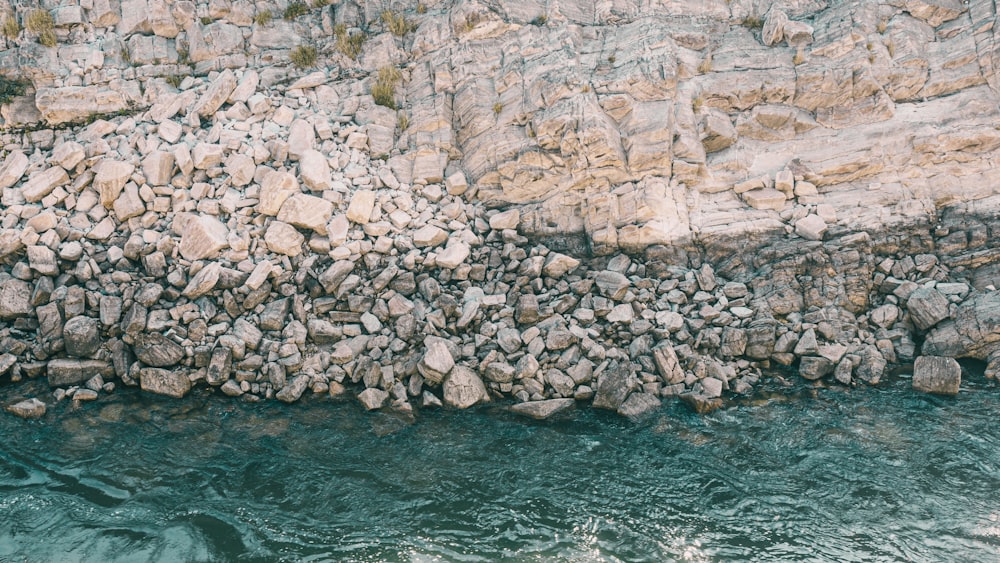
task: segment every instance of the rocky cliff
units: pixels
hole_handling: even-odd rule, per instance
[[[2,373],[48,376],[55,387],[114,377],[179,396],[200,380],[237,395],[298,397],[308,386],[324,391],[348,378],[365,383],[366,405],[420,396],[425,382],[461,406],[498,394],[529,400],[591,396],[619,408],[628,397],[640,411],[657,397],[693,390],[712,399],[725,388],[748,389],[772,362],[796,366],[811,378],[877,382],[886,362],[909,361],[926,334],[930,353],[999,361],[990,323],[968,324],[992,316],[997,269],[998,148],[996,9],[992,2],[947,0],[731,2],[280,2],[157,0],[70,0],[27,5],[0,1],[3,144],[0,314],[6,319]]]

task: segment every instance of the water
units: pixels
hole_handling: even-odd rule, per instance
[[[0,561],[498,561],[502,560],[577,561],[997,561],[1000,554],[1000,392],[985,386],[964,389],[957,399],[918,395],[899,382],[882,389],[804,389],[791,398],[758,399],[701,417],[676,404],[639,424],[584,409],[559,422],[529,423],[494,407],[471,412],[422,412],[416,425],[391,415],[362,413],[354,404],[311,401],[290,408],[272,404],[245,405],[229,399],[201,396],[174,402],[127,392],[74,409],[64,403],[40,422],[0,415]]]

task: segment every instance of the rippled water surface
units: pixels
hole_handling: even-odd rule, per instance
[[[270,404],[250,405],[212,396],[162,401],[127,392],[76,408],[59,404],[40,422],[0,415],[0,561],[228,560],[245,561],[495,561],[499,560],[652,561],[672,560],[995,561],[1000,557],[1000,392],[993,388],[967,389],[956,399],[917,395],[900,383],[885,389],[809,390],[789,399],[757,400],[700,417],[675,404],[639,425],[584,409],[559,422],[528,423],[494,407],[470,412],[422,412],[416,425],[387,414],[366,414],[352,404],[317,401],[289,407]]]

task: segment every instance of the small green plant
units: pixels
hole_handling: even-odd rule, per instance
[[[29,83],[27,80],[19,78],[10,78],[0,75],[0,105],[7,104],[11,102],[15,97],[22,96],[26,93]]]
[[[315,9],[320,9],[325,7],[331,3],[331,0],[313,0],[312,5]]]
[[[763,21],[760,17],[754,16],[748,16],[740,23],[745,27],[751,30],[759,30],[763,28]]]
[[[397,126],[400,131],[404,131],[409,128],[410,123],[408,115],[400,111],[398,115],[397,122]]]
[[[253,21],[259,26],[265,26],[269,24],[273,18],[273,13],[269,10],[264,10],[257,13]]]
[[[47,47],[55,47],[57,44],[57,37],[54,31],[50,29],[39,33],[38,39],[40,44]]]
[[[335,45],[335,49],[342,54],[352,59],[357,59],[361,52],[363,45],[367,38],[363,32],[354,34],[350,33],[344,24],[338,24],[334,26]]]
[[[10,39],[16,39],[21,31],[21,28],[14,13],[8,13],[4,15],[2,26],[2,32],[4,36]]]
[[[201,25],[205,26],[209,25],[213,23],[213,19],[208,16],[204,16],[200,18]]]
[[[493,106],[493,111],[495,115],[499,115],[502,111],[504,106],[501,102],[495,102]]]
[[[711,71],[713,62],[711,53],[706,55],[706,56],[699,65],[697,69],[700,74],[705,74]]]
[[[403,15],[391,10],[384,10],[381,14],[381,21],[385,24],[387,29],[394,35],[398,37],[402,37],[412,30],[413,28]]]
[[[536,17],[531,21],[531,25],[540,26],[544,26],[548,21],[546,15],[543,14]]]
[[[371,93],[376,104],[385,107],[392,109],[397,109],[395,98],[396,87],[402,76],[399,70],[393,66],[388,65],[380,68],[376,80],[371,89]]]
[[[191,64],[189,51],[187,49],[179,48],[177,49],[178,57],[178,64],[183,65],[189,65]]]
[[[699,95],[692,100],[692,111],[697,114],[703,106],[705,101],[703,96]]]
[[[616,56],[614,55],[609,55],[607,60],[609,64],[614,65],[616,61]]]
[[[317,59],[317,50],[314,46],[306,45],[302,45],[292,49],[289,54],[289,58],[293,65],[298,68],[305,68],[313,66]]]
[[[805,56],[802,50],[800,48],[793,57],[793,64],[797,66],[805,62]]]
[[[426,13],[427,11],[427,5],[421,2],[417,5],[416,9],[416,13],[421,15]]]
[[[299,0],[295,0],[286,7],[283,13],[283,19],[291,21],[292,20],[308,13],[310,9],[306,3]]]
[[[179,75],[169,75],[164,77],[165,82],[175,88],[179,88],[183,81],[183,77]]]

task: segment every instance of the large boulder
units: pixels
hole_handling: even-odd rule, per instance
[[[912,385],[914,389],[929,393],[953,395],[959,392],[961,380],[961,367],[954,358],[937,356],[919,356],[914,363]]]
[[[191,388],[191,382],[187,374],[182,371],[146,367],[139,370],[139,376],[140,386],[143,391],[180,398],[187,394]]]
[[[36,398],[30,398],[18,402],[5,407],[5,411],[25,419],[35,419],[40,418],[46,414],[46,405],[40,400]]]
[[[559,398],[537,401],[533,401],[516,404],[511,407],[511,411],[518,414],[539,420],[549,418],[573,408],[575,405],[575,399],[569,398]]]
[[[176,365],[184,358],[185,353],[183,347],[159,333],[151,333],[138,336],[132,350],[140,361],[149,366],[164,368]]]
[[[47,362],[47,377],[50,387],[62,387],[81,384],[99,374],[106,379],[113,377],[115,373],[112,365],[107,362],[98,360],[64,359],[54,359]]]
[[[443,393],[444,403],[452,408],[464,409],[481,402],[485,402],[489,400],[486,388],[479,376],[472,370],[464,366],[455,366],[449,373],[443,384]]]
[[[634,386],[634,378],[626,365],[617,362],[610,365],[598,378],[596,391],[592,407],[617,411],[625,401]]]

